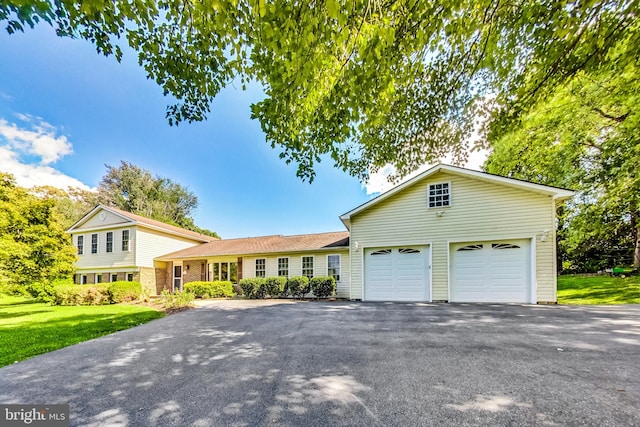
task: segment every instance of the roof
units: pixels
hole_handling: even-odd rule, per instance
[[[114,207],[102,205],[98,205],[86,214],[66,231],[71,233],[77,227],[89,219],[99,210],[106,210],[127,220],[131,221],[137,225],[145,226],[145,227],[166,232],[170,234],[192,238],[204,242],[209,242],[217,239],[217,238],[189,230],[152,219],[125,211]]]
[[[159,260],[182,258],[198,258],[210,256],[259,254],[290,252],[301,252],[336,249],[349,247],[349,231],[323,233],[286,236],[277,235],[232,239],[217,240],[208,243],[171,253],[157,258]]]
[[[383,193],[367,202],[340,216],[341,221],[349,228],[351,217],[375,205],[408,187],[437,173],[442,171],[450,174],[469,177],[485,181],[503,185],[552,196],[553,200],[565,200],[573,196],[576,192],[566,189],[539,184],[526,181],[468,169],[441,163],[439,163],[431,168]]]

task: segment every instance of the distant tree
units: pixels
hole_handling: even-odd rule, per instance
[[[539,102],[523,119],[507,128],[497,128],[489,135],[493,150],[485,165],[486,171],[546,184],[572,188],[580,193],[563,209],[559,224],[559,254],[568,262],[566,266],[581,270],[597,270],[617,264],[632,263],[636,269],[640,266],[640,133],[640,64],[613,63],[602,66],[597,72],[581,73],[543,102]]]
[[[98,200],[103,204],[116,207],[120,209],[171,224],[214,237],[218,237],[217,233],[196,226],[191,216],[198,203],[198,197],[186,188],[170,179],[152,175],[149,171],[122,160],[118,167],[106,165],[107,173],[102,179],[98,187]]]
[[[72,226],[75,222],[99,203],[98,194],[95,192],[78,188],[69,188],[65,190],[49,186],[39,186],[28,190],[39,197],[50,199],[55,202],[54,209],[61,223],[65,230]]]
[[[298,164],[298,176],[312,180],[315,165],[323,155],[330,155],[336,166],[360,178],[390,162],[402,176],[450,151],[460,158],[465,157],[465,140],[473,129],[473,121],[484,97],[491,94],[499,107],[492,111],[506,125],[571,77],[610,61],[635,63],[640,47],[639,0],[603,0],[597,1],[525,0],[516,2],[495,0],[423,1],[326,0],[320,1],[263,0],[171,1],[89,0],[7,0],[0,2],[0,19],[11,33],[45,20],[62,36],[90,39],[100,53],[122,57],[120,44],[125,37],[149,77],[177,102],[166,109],[169,123],[205,120],[214,97],[227,85],[255,81],[262,85],[267,97],[251,106],[252,116],[258,119],[270,145],[280,148],[283,160]]]
[[[76,253],[69,236],[64,230],[55,213],[55,203],[52,199],[36,197],[23,188],[17,186],[13,175],[0,172],[0,288],[14,290],[34,282],[45,282],[66,277],[73,273]]]

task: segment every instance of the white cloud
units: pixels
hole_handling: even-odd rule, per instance
[[[27,187],[47,185],[65,189],[69,187],[76,187],[91,190],[86,184],[57,170],[50,165],[65,156],[73,152],[72,145],[64,135],[58,135],[58,129],[40,118],[33,117],[28,115],[18,114],[17,116],[27,127],[19,126],[15,123],[10,123],[4,119],[0,118],[0,170],[14,175],[19,186]],[[22,158],[27,155],[35,160],[31,162]]]
[[[366,191],[366,195],[371,195],[381,193],[389,190],[400,183],[404,182],[414,177],[435,165],[435,164],[425,164],[421,166],[416,170],[402,179],[400,182],[395,183],[389,182],[389,177],[393,175],[396,171],[395,167],[391,165],[386,165],[375,173],[369,175],[369,179],[362,186]],[[459,166],[475,170],[480,170],[489,153],[489,150],[481,149],[482,150],[469,151],[467,161]],[[447,156],[442,161],[442,163],[452,163],[451,157]]]

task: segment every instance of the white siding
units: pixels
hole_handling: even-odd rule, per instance
[[[432,252],[432,300],[448,300],[448,260],[449,244],[453,242],[500,239],[536,238],[536,277],[537,301],[555,301],[556,276],[554,254],[554,203],[551,197],[515,188],[443,172],[439,172],[418,182],[351,218],[351,243],[352,247],[351,270],[351,299],[363,299],[363,249],[370,247],[431,244]],[[451,182],[451,207],[427,209],[427,185],[441,182]],[[549,230],[549,238],[545,241],[539,241],[544,230]],[[438,211],[445,212],[440,218],[435,215]],[[357,241],[358,251],[354,246]]]
[[[132,221],[128,219],[122,217],[111,212],[101,209],[100,209],[80,226],[82,229],[86,229],[90,228],[99,227],[118,224],[121,225],[129,223],[129,225]],[[101,213],[104,213],[104,219],[100,219]]]
[[[135,227],[123,227],[84,233],[76,232],[73,233],[73,245],[77,248],[77,240],[78,236],[84,236],[83,255],[78,255],[78,260],[75,265],[80,269],[95,268],[130,267],[135,266],[135,253],[131,245],[132,241],[135,241],[136,231]],[[129,230],[130,234],[130,246],[129,251],[122,252],[122,230]],[[107,232],[113,232],[113,252],[106,253],[106,236]],[[95,255],[91,253],[91,237],[94,233],[98,235],[98,251]]]
[[[288,253],[264,255],[265,256],[257,255],[243,256],[243,278],[251,278],[255,277],[255,260],[261,258],[266,259],[266,276],[277,276],[277,259],[280,257],[289,257],[289,277],[298,276],[302,275],[302,256],[314,256],[314,276],[325,276],[328,274],[327,265],[327,255],[341,255],[341,265],[340,280],[337,284],[337,296],[340,298],[349,298],[350,268],[349,253],[347,249],[342,251],[302,253]]]
[[[138,227],[136,234],[136,238],[134,242],[136,255],[136,265],[144,267],[154,267],[154,258],[201,244],[201,242],[181,237],[165,234],[154,230]]]

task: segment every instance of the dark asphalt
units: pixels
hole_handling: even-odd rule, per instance
[[[268,305],[250,301],[216,301],[209,306],[180,313],[129,330],[46,354],[0,369],[0,403],[70,403],[72,425],[187,426],[312,426],[355,425],[359,426],[468,425],[640,425],[640,306],[594,306],[588,307],[442,304],[318,303],[310,302]]]

